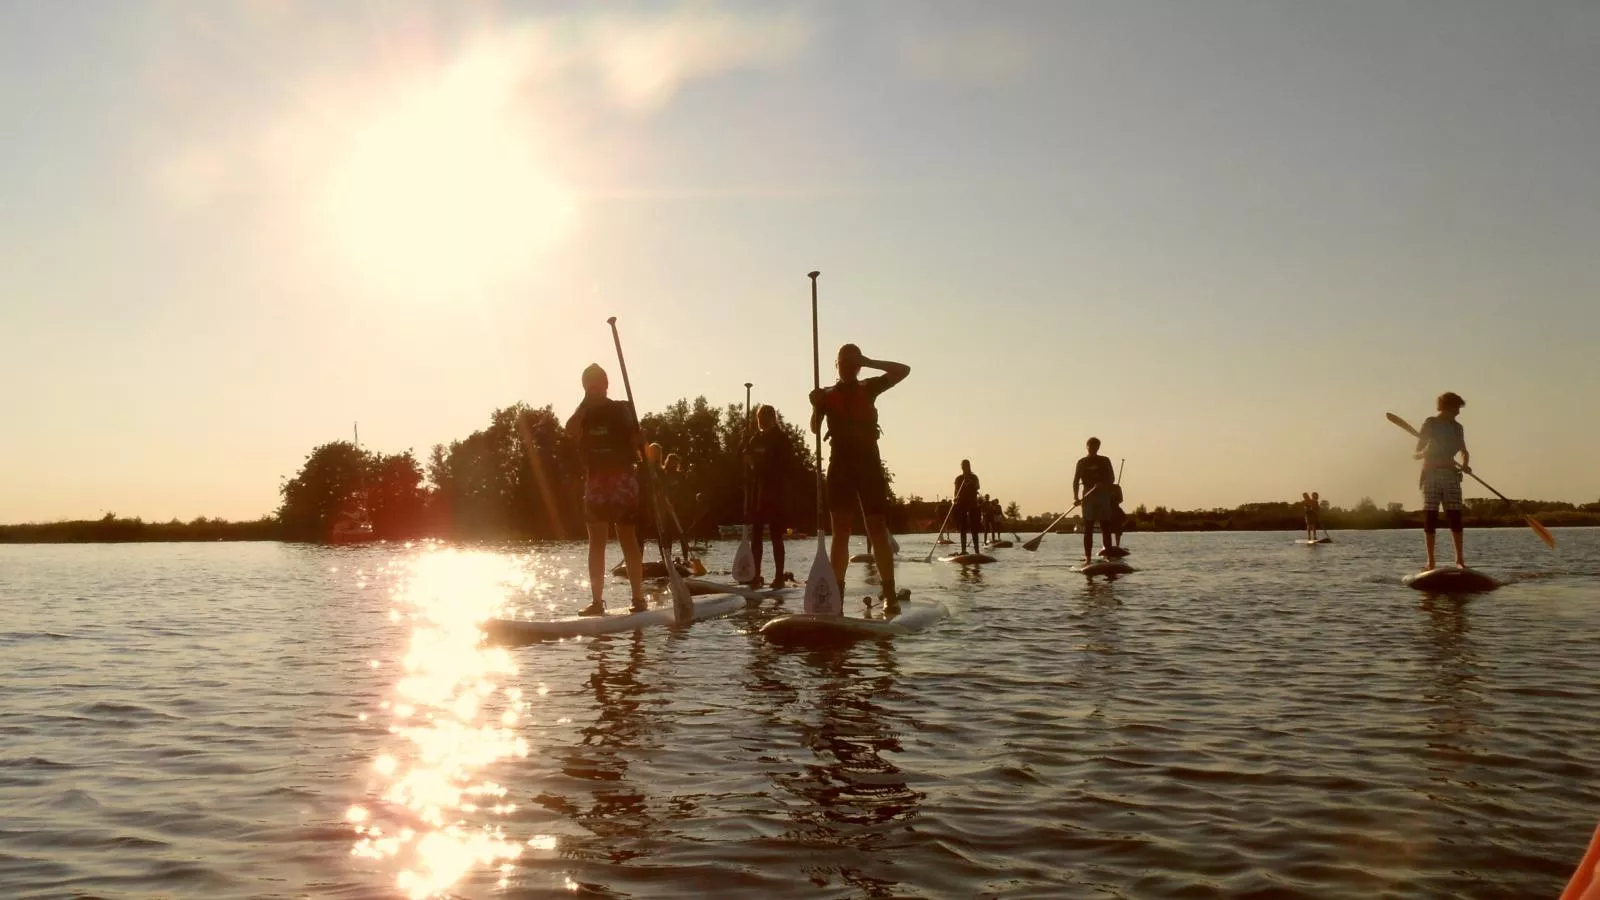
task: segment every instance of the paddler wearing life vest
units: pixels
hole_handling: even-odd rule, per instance
[[[1456,567],[1465,568],[1462,514],[1462,473],[1470,473],[1470,454],[1466,446],[1463,427],[1457,417],[1466,403],[1461,396],[1452,392],[1440,394],[1436,401],[1437,416],[1427,418],[1420,428],[1414,458],[1424,461],[1419,483],[1424,503],[1424,529],[1428,571],[1436,568],[1436,531],[1440,506],[1445,510],[1454,548]],[[1459,453],[1461,459],[1459,464],[1454,460]]]
[[[836,385],[812,391],[810,398],[812,404],[811,431],[818,433],[826,421],[830,451],[826,482],[832,532],[830,560],[838,583],[842,585],[848,564],[852,520],[858,507],[865,516],[867,533],[881,581],[881,593],[887,608],[897,605],[893,563],[893,551],[885,518],[888,508],[888,491],[878,446],[880,432],[874,399],[909,376],[910,367],[902,363],[867,359],[855,344],[844,344],[837,353],[836,365],[839,375]],[[858,377],[862,368],[879,369],[883,374],[864,379]]]
[[[605,560],[609,528],[615,526],[630,582],[633,612],[649,609],[643,593],[642,553],[636,530],[640,504],[640,489],[636,471],[642,440],[632,409],[626,401],[608,399],[608,375],[598,364],[591,364],[581,375],[586,396],[564,426],[567,434],[576,441],[585,472],[584,509],[589,547],[588,564],[592,601],[579,615],[605,615],[603,596],[607,575]]]

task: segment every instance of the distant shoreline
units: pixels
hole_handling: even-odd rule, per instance
[[[269,520],[240,523],[212,521],[201,523],[143,523],[135,520],[89,521],[11,525],[0,525],[0,545],[256,542],[294,543],[315,546],[342,546],[337,544],[288,538],[278,524]],[[1304,526],[1276,524],[1253,527],[1230,526],[1211,518],[1195,521],[1138,523],[1125,533],[1304,533]],[[583,537],[515,534],[473,534],[469,535],[420,535],[384,539],[388,544],[416,540],[477,541],[578,541]],[[1600,527],[1600,514],[1567,512],[1541,516],[1542,523],[1551,529]],[[1421,530],[1420,513],[1415,522],[1356,524],[1334,524],[1323,531],[1334,532]],[[1051,521],[1040,515],[1006,526],[1001,532],[1036,535]],[[1468,530],[1527,527],[1522,518],[1498,518],[1467,522]],[[934,534],[933,527],[895,532],[899,534]],[[701,535],[697,540],[732,543],[735,539]],[[1063,536],[1077,533],[1059,530],[1051,533]]]

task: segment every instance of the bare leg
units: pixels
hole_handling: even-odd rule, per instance
[[[833,532],[831,542],[830,563],[842,591],[849,558],[849,543],[854,512],[831,514],[830,516]]]
[[[1085,519],[1082,524],[1084,553],[1086,563],[1092,561],[1094,531],[1093,530],[1093,524]]]
[[[1108,548],[1113,546],[1112,527],[1109,521],[1101,522],[1102,536],[1102,549]]]
[[[618,539],[623,549],[624,560],[630,584],[632,598],[634,605],[638,605],[643,601],[642,572],[642,550],[633,525],[617,524]]]
[[[871,542],[875,562],[877,566],[881,583],[881,596],[889,603],[896,602],[895,572],[892,547],[890,543],[885,515],[879,514],[866,517],[866,525]]]
[[[605,565],[606,545],[608,537],[609,525],[605,523],[587,522],[586,526],[588,537],[588,572],[591,584],[592,608],[603,609],[603,592],[607,575]],[[624,543],[625,552],[628,545]]]
[[[1451,510],[1447,512],[1455,554],[1456,566],[1463,568],[1467,567],[1464,561],[1464,536],[1462,522],[1462,514],[1460,510]]]
[[[750,539],[751,552],[755,570],[755,584],[761,584],[761,572],[763,552],[763,533],[764,523],[758,519],[750,527]]]

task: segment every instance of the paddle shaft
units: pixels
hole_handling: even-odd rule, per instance
[[[939,533],[933,546],[926,557],[925,562],[931,562],[938,545],[938,539],[943,536],[946,527],[953,512],[957,498],[953,496],[950,508],[948,509],[941,526]],[[956,486],[959,494],[960,484],[964,484],[965,476],[962,477],[961,483]]]
[[[820,354],[817,279],[820,274],[819,270],[808,273],[811,283],[811,298],[814,389],[820,391]],[[817,532],[819,536],[819,549],[825,547],[820,538],[825,532],[826,507],[825,505],[822,454],[822,440],[820,427],[815,433],[816,481],[817,501]]]
[[[679,622],[688,622],[692,615],[693,610],[691,597],[668,552],[664,541],[658,540],[658,550],[668,577],[673,597],[674,611]],[[615,316],[607,319],[612,332],[620,370],[635,430],[639,430],[639,420]],[[661,513],[661,498],[652,464],[645,453],[642,468],[646,485],[652,496],[652,511],[659,535],[665,533],[665,522]],[[640,451],[645,450],[641,437]]]
[[[1071,514],[1073,510],[1077,508],[1091,495],[1098,489],[1098,484],[1083,495],[1081,499],[1075,501],[1072,506],[1055,520],[1041,533],[1023,544],[1023,549],[1035,551],[1046,535],[1052,531],[1054,527]]]

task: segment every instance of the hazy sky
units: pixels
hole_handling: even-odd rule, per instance
[[[1417,501],[1409,441],[1382,417],[1390,409],[1420,424],[1440,390],[1459,391],[1478,473],[1514,497],[1600,499],[1597,345],[1600,341],[1600,3],[1453,0],[755,3],[178,2],[14,0],[0,4],[0,120],[0,522],[119,515],[252,518],[276,508],[278,487],[315,444],[347,437],[358,419],[364,445],[392,452],[462,438],[516,400],[571,411],[586,363],[615,364],[605,318],[618,315],[638,399],[647,412],[685,395],[742,403],[745,380],[789,419],[804,420],[811,379],[808,271],[819,268],[825,379],[839,342],[913,366],[911,378],[880,400],[884,453],[902,493],[945,494],[965,455],[991,492],[1033,511],[1066,507],[1073,460],[1093,433],[1125,470],[1130,503],[1220,507],[1319,490],[1334,503]]]

